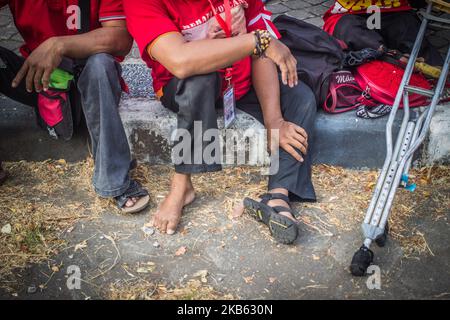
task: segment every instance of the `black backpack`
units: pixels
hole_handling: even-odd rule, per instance
[[[298,61],[297,68],[299,79],[306,84],[313,90],[318,105],[323,105],[329,91],[329,87],[330,75],[334,72],[342,69],[344,60],[346,56],[338,40],[334,38],[323,30],[313,25],[286,15],[280,15],[274,19],[274,23],[283,38],[279,39],[287,46]]]

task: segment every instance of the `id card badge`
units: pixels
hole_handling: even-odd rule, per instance
[[[228,87],[224,93],[223,97],[224,115],[224,121],[225,129],[226,129],[232,125],[235,120],[236,116],[236,110],[235,101],[234,88],[232,85]]]

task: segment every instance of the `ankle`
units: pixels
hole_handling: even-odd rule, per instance
[[[172,179],[171,188],[171,192],[182,193],[184,193],[190,190],[193,190],[193,187],[190,175],[176,173],[173,177]]]

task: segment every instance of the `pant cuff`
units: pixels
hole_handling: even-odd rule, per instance
[[[98,188],[94,183],[93,186],[95,191],[100,197],[105,198],[113,198],[121,195],[124,194],[129,187],[131,180],[127,178],[127,182],[121,187],[116,189],[110,190],[103,190],[100,188]]]
[[[199,173],[214,172],[221,171],[223,167],[219,164],[209,165],[204,164],[202,165],[176,165],[175,168],[176,173],[187,174],[194,174]]]
[[[317,201],[315,192],[313,187],[311,186],[310,188],[306,188],[306,190],[295,190],[279,183],[269,183],[268,188],[268,190],[279,188],[287,189],[289,193],[289,198],[291,202],[315,202]]]

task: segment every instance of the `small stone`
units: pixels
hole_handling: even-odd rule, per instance
[[[104,236],[100,236],[99,239],[102,240],[104,239]]]
[[[157,241],[153,243],[153,247],[158,248],[160,247],[160,245]]]
[[[74,255],[72,254],[68,256],[70,258],[68,259],[73,259]]]
[[[12,228],[10,224],[7,224],[3,226],[1,230],[1,233],[4,234],[11,234],[12,230]]]
[[[154,235],[155,231],[154,228],[146,226],[144,226],[143,225],[142,230],[146,235],[150,236]]]
[[[221,277],[217,278],[218,283],[219,282],[222,282],[224,280],[222,279],[224,278]]]
[[[30,286],[27,288],[27,292],[28,294],[32,294],[36,293],[37,289],[36,286],[32,285],[34,286]]]

